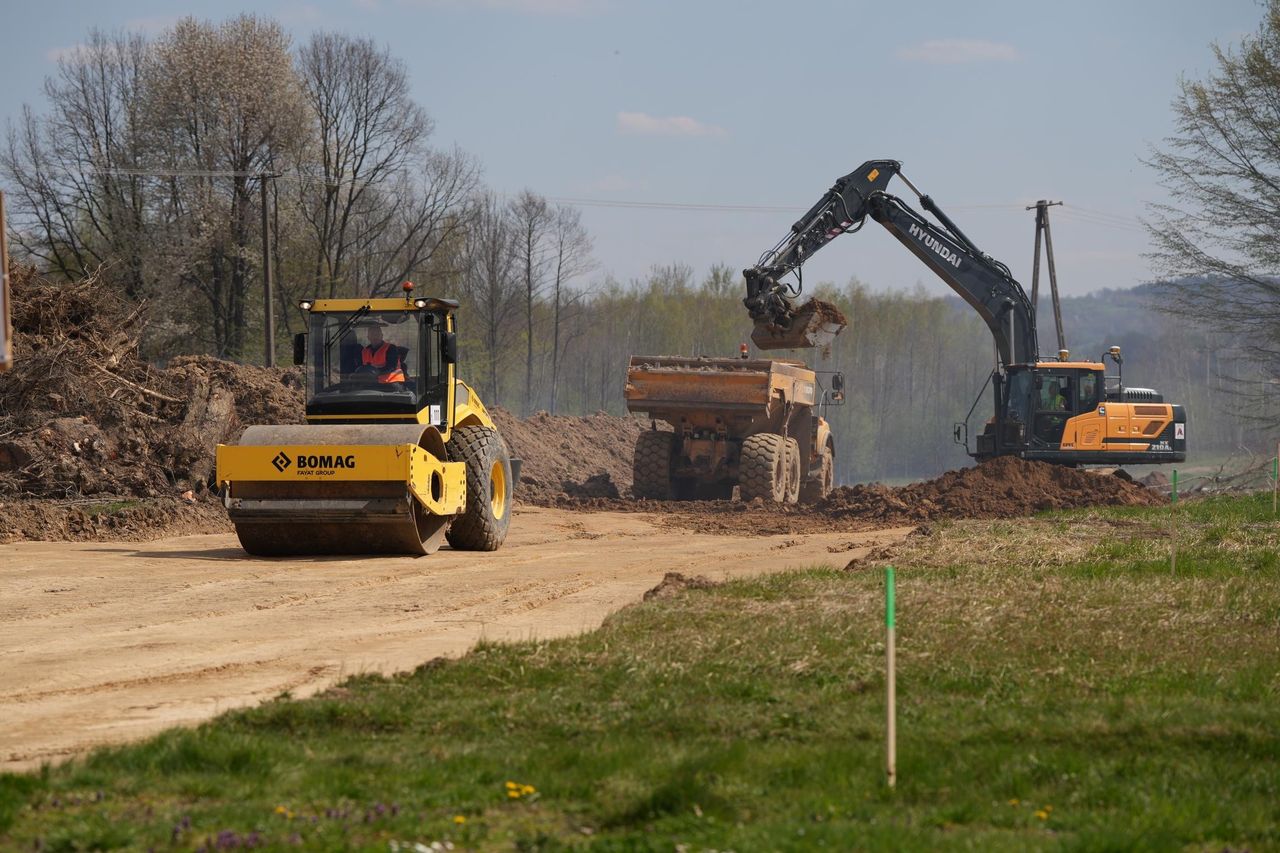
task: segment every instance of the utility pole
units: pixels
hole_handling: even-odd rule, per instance
[[[267,178],[276,178],[276,174],[259,174],[261,207],[262,249],[262,266],[264,309],[264,364],[268,367],[275,367],[273,291],[270,237],[268,207]]]
[[[1036,209],[1036,226],[1031,297],[1033,308],[1038,313],[1038,296],[1041,244],[1041,234],[1043,233],[1046,248],[1053,310],[1059,351],[1067,349],[1063,328],[1059,295],[1056,278],[1056,274],[1048,212],[1049,207],[1063,205],[1061,201],[1038,200],[1033,206],[1027,206],[1026,210]]]
[[[12,353],[11,297],[7,245],[7,229],[5,215],[4,193],[0,190],[0,373],[7,371],[11,365]]]

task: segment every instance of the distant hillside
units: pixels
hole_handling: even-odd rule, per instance
[[[1204,348],[1205,336],[1198,329],[1181,329],[1176,318],[1171,318],[1158,309],[1162,298],[1159,284],[1149,283],[1126,289],[1102,289],[1086,295],[1065,297],[1061,300],[1064,330],[1067,346],[1074,358],[1095,360],[1113,344],[1122,348],[1127,366],[1139,369],[1139,365],[1158,362],[1166,354],[1163,349],[1170,337],[1180,338],[1184,348],[1199,349]],[[1039,307],[1038,329],[1041,355],[1053,358],[1058,350],[1050,297],[1042,292]],[[959,312],[971,312],[970,308],[957,297],[950,297],[950,301]]]

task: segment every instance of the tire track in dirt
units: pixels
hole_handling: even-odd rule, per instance
[[[711,535],[660,526],[661,518],[641,514],[520,508],[507,544],[494,554],[443,551],[426,558],[255,560],[242,556],[232,535],[194,536],[138,545],[87,543],[22,543],[0,547],[0,564],[21,566],[0,611],[0,770],[20,769],[77,754],[92,746],[143,737],[168,726],[193,724],[227,709],[255,704],[286,691],[305,697],[357,673],[406,671],[433,657],[463,654],[480,639],[501,641],[562,636],[592,629],[618,607],[637,601],[670,570],[726,578],[814,565],[843,563],[876,545],[905,536],[909,529],[793,534],[772,537]]]

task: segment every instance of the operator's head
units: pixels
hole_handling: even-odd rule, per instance
[[[379,346],[383,341],[383,331],[380,325],[376,324],[372,324],[367,328],[368,341],[371,346]]]

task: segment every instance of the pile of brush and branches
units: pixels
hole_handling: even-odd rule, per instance
[[[235,438],[242,422],[237,403],[243,401],[255,421],[296,422],[302,410],[296,373],[247,367],[204,357],[179,358],[161,370],[139,356],[139,341],[147,323],[146,305],[132,305],[93,278],[60,284],[41,279],[30,269],[17,268],[12,281],[15,365],[0,377],[0,496],[67,497],[99,494],[149,496],[204,490],[211,482],[214,445]]]

